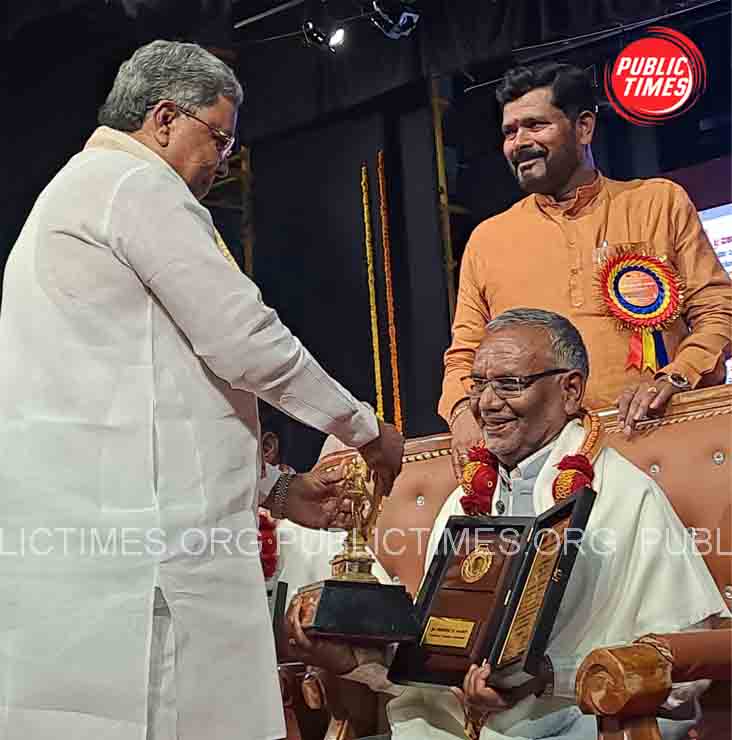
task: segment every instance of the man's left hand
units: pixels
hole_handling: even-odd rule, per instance
[[[463,706],[466,719],[472,721],[478,730],[490,715],[504,710],[510,707],[510,702],[495,689],[487,685],[491,670],[489,666],[478,667],[477,665],[471,665],[465,677],[462,688],[452,688],[451,690]]]
[[[638,422],[653,417],[661,415],[670,399],[679,389],[663,378],[655,380],[643,380],[638,385],[629,387],[622,393],[618,400],[618,421],[627,437],[631,436]]]
[[[306,527],[314,529],[349,529],[353,526],[352,503],[350,499],[343,498],[340,486],[345,476],[345,467],[341,466],[335,470],[312,472],[296,475],[290,483],[284,513],[289,520]]]

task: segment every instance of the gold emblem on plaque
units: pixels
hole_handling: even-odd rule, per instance
[[[493,554],[490,550],[489,546],[485,544],[479,544],[464,560],[461,569],[461,579],[467,583],[474,583],[483,578],[490,568],[493,560]]]

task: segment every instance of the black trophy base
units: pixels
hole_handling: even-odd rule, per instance
[[[351,642],[370,644],[386,644],[396,642],[416,642],[419,631],[414,605],[404,586],[329,579],[303,588],[298,592],[302,599],[301,622],[305,632],[310,636],[347,640]]]

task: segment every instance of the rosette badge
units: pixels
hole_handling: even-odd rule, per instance
[[[679,275],[666,259],[645,254],[630,245],[602,263],[598,277],[598,282],[602,302],[609,315],[614,318],[620,327],[631,331],[626,367],[636,367],[642,372],[647,368],[654,372],[667,364],[669,360],[662,334],[680,315],[683,303],[683,286]]]

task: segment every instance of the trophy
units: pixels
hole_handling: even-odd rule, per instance
[[[301,602],[301,623],[306,634],[319,637],[347,639],[350,643],[377,644],[415,641],[418,629],[413,602],[403,585],[381,584],[371,571],[375,561],[367,545],[372,540],[376,522],[382,510],[382,496],[375,491],[371,474],[365,462],[355,450],[347,450],[326,455],[314,469],[328,472],[345,465],[345,478],[341,485],[343,497],[352,501],[353,527],[347,533],[342,551],[331,561],[332,578],[303,587],[298,592]]]

